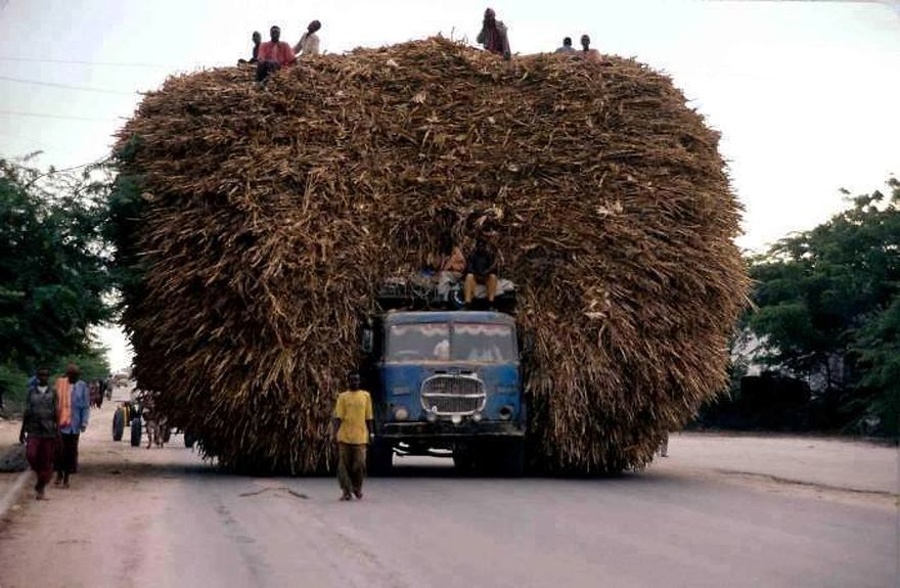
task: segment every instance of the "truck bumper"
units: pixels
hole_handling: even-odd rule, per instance
[[[431,422],[392,422],[382,424],[376,436],[384,439],[401,440],[453,439],[495,437],[525,437],[525,428],[516,422],[502,421],[483,421],[476,423],[470,421],[457,424],[445,421]]]

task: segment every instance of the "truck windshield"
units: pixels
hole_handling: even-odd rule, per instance
[[[488,362],[493,363],[516,361],[515,339],[512,327],[508,325],[477,323],[454,323],[452,326],[446,323],[417,323],[419,324],[391,325],[388,333],[386,361],[412,363],[426,361]]]

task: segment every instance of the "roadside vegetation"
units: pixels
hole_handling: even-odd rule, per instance
[[[61,374],[67,361],[77,362],[86,380],[108,375],[105,352],[90,336],[89,328],[111,318],[111,308],[106,296],[109,291],[107,264],[109,252],[101,233],[105,225],[107,185],[100,170],[89,168],[77,173],[53,170],[43,171],[27,166],[27,162],[0,160],[0,382],[8,412],[15,411],[17,402],[22,397],[28,376],[41,364]]]
[[[754,283],[753,307],[744,315],[734,348],[731,393],[703,410],[700,423],[733,428],[799,430],[856,433],[897,438],[900,421],[900,229],[900,181],[891,178],[886,191],[848,198],[848,207],[819,227],[782,239],[764,254],[747,259]],[[763,372],[755,377],[746,377],[751,370]]]

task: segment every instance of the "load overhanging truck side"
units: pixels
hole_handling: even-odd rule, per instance
[[[384,475],[391,471],[394,455],[451,457],[459,471],[518,476],[523,473],[525,465],[525,440],[527,417],[521,375],[521,343],[515,319],[511,312],[515,305],[514,292],[507,292],[497,300],[497,308],[507,310],[467,310],[452,302],[435,304],[420,292],[407,297],[379,296],[381,310],[368,318],[361,330],[362,365],[360,370],[364,385],[373,396],[375,438],[369,449],[369,469],[373,475]]]

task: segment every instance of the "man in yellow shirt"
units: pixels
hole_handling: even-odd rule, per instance
[[[351,492],[359,499],[363,498],[362,487],[366,472],[367,443],[374,437],[373,428],[373,411],[370,393],[360,388],[360,375],[354,371],[348,378],[349,390],[339,393],[334,412],[334,422],[338,447],[338,478],[342,491],[341,501],[351,500]]]

